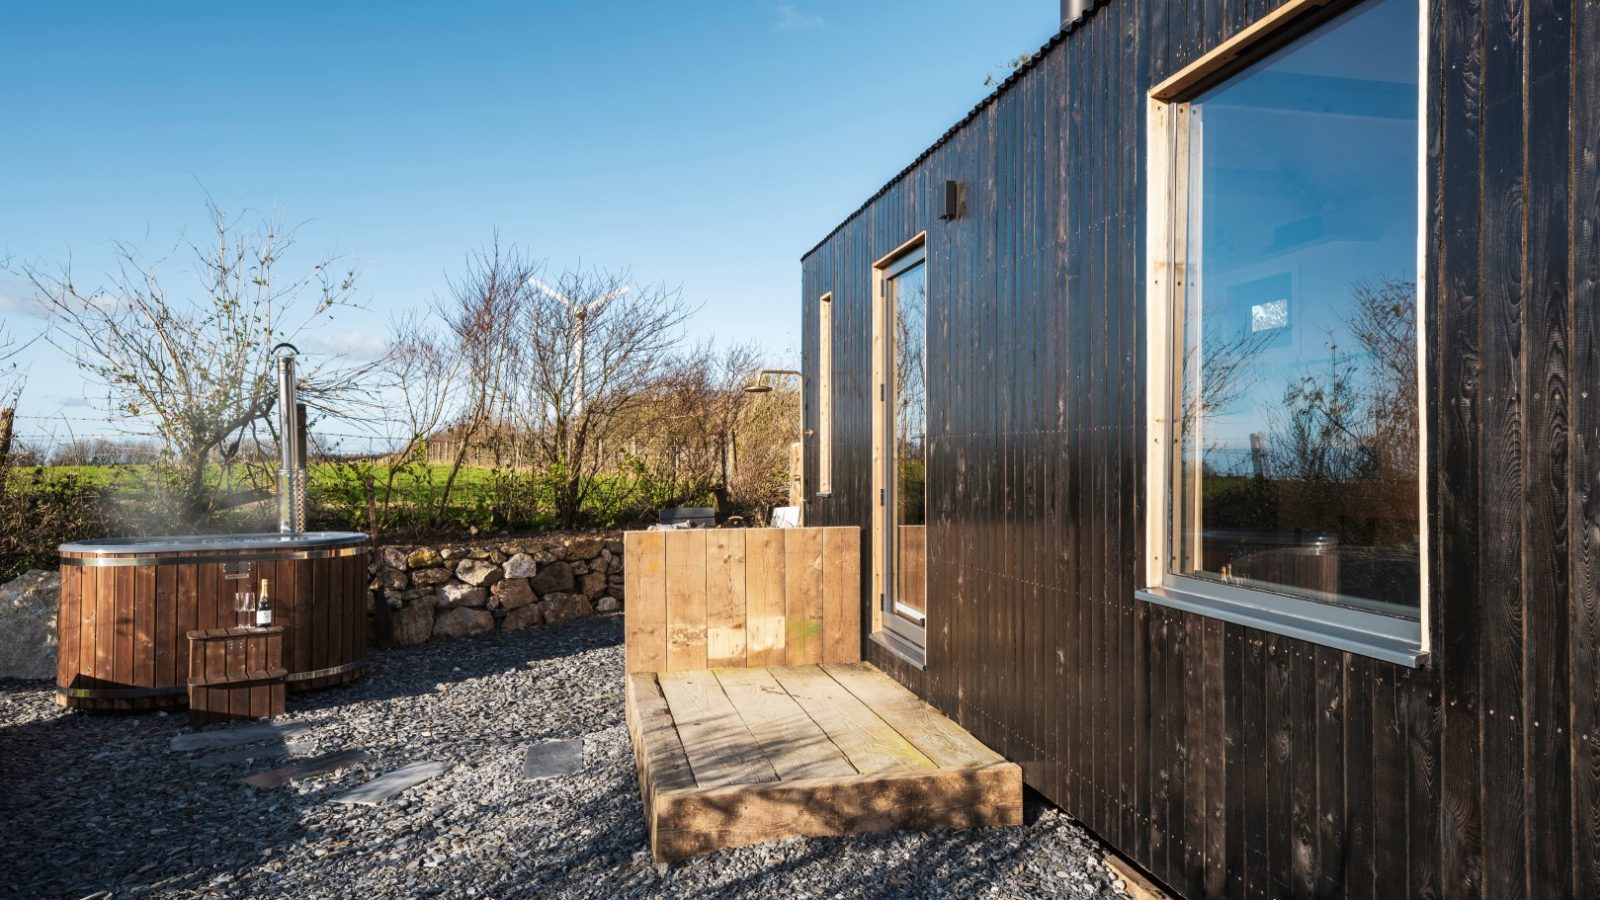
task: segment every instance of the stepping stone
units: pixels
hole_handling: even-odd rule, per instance
[[[525,753],[523,772],[523,780],[539,780],[578,774],[583,768],[583,739],[545,742],[528,747]]]
[[[276,724],[254,724],[178,735],[172,739],[170,746],[171,751],[184,751],[241,746],[272,741],[282,741],[310,730],[311,726],[307,724],[282,725]]]
[[[422,782],[444,773],[450,768],[448,763],[433,761],[412,763],[376,778],[332,800],[339,803],[365,805],[377,805]]]
[[[368,761],[372,755],[365,750],[348,750],[300,760],[285,766],[258,773],[244,778],[245,783],[259,789],[271,789],[301,778],[334,771]]]
[[[189,758],[187,762],[192,766],[207,767],[229,765],[254,761],[272,759],[288,755],[292,756],[311,749],[313,745],[305,743],[280,743],[271,745],[264,745],[244,747],[227,752]]]

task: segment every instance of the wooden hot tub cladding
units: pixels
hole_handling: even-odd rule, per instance
[[[291,691],[343,684],[359,676],[365,668],[368,542],[364,534],[341,532],[86,542],[61,547],[61,602],[58,626],[57,703],[79,709],[139,709],[185,705],[189,664],[188,632],[231,627],[238,623],[233,600],[237,591],[258,591],[261,579],[269,580],[273,624],[284,628],[282,658]]]

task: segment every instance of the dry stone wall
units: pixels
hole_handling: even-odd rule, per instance
[[[621,609],[624,596],[622,540],[614,534],[555,539],[514,541],[495,546],[383,546],[375,553],[371,567],[373,599],[387,607],[387,616],[374,616],[375,626],[387,619],[387,633],[377,636],[397,645],[419,644],[435,637],[461,637],[497,629],[516,630]]]

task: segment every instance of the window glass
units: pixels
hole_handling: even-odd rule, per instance
[[[1175,416],[1180,457],[1175,466],[1172,573],[1415,618],[1420,600],[1417,330],[1418,15],[1414,0],[1369,0],[1188,103],[1186,128],[1189,155],[1186,221],[1180,223],[1185,263]]]
[[[927,411],[926,370],[927,283],[925,264],[919,263],[893,278],[891,292],[894,329],[892,380],[890,390],[894,434],[893,463],[893,506],[894,510],[893,571],[894,611],[919,621],[924,612],[926,589],[926,415]]]
[[[833,309],[832,294],[827,294],[820,299],[818,332],[819,350],[819,411],[817,435],[818,443],[818,493],[831,494],[831,457],[833,430],[833,339],[832,316]]]

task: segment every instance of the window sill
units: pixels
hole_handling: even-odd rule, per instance
[[[1223,597],[1167,586],[1135,590],[1135,597],[1145,602],[1177,609],[1414,668],[1424,665],[1428,654],[1422,649],[1420,624],[1388,616],[1263,593],[1259,603],[1240,597]]]
[[[881,646],[910,666],[920,671],[926,669],[926,657],[924,649],[915,645],[901,637],[885,630],[879,630],[869,633],[869,640]]]

